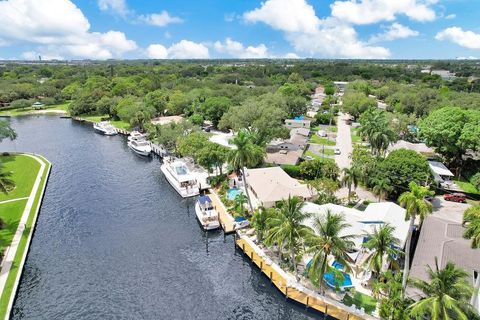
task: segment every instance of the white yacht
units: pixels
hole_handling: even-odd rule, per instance
[[[146,134],[141,133],[138,131],[132,131],[128,137],[128,141],[136,140],[137,141],[146,140]]]
[[[220,224],[218,218],[218,214],[213,205],[211,200],[209,196],[200,196],[195,205],[195,209],[196,215],[198,219],[204,230],[213,230],[219,228]]]
[[[199,194],[199,185],[194,176],[191,175],[190,171],[185,163],[181,160],[175,160],[164,158],[165,162],[161,165],[161,169],[167,180],[178,193],[184,198],[196,196]]]
[[[103,122],[95,123],[93,124],[94,130],[99,133],[110,136],[115,135],[118,133],[115,127],[112,125],[107,121],[101,121]]]
[[[149,156],[152,150],[150,144],[147,140],[129,140],[127,144],[129,148],[133,150],[136,153],[143,156]]]

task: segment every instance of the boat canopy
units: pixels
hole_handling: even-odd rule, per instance
[[[203,205],[204,204],[208,203],[212,203],[212,201],[209,196],[200,196],[198,202],[199,200],[199,203]]]

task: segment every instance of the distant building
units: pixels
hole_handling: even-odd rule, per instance
[[[348,82],[342,81],[334,81],[334,85],[337,89],[338,91],[343,92],[344,92],[348,84]]]
[[[294,128],[310,128],[311,121],[310,120],[298,119],[286,119],[285,121],[285,125],[289,128],[291,129]]]
[[[290,131],[290,138],[287,140],[279,139],[275,139],[268,143],[266,147],[266,152],[277,152],[283,150],[293,151],[305,149],[309,139],[310,129],[306,128],[295,128]]]
[[[298,180],[291,178],[281,167],[268,167],[270,168],[247,169],[246,174],[249,188],[252,195],[252,202],[255,207],[262,206],[266,208],[274,207],[278,203],[291,197],[298,197],[305,201],[315,198],[318,194],[315,189],[305,184],[301,184]]]
[[[456,77],[455,74],[456,73],[451,73],[450,71],[446,70],[432,70],[431,73],[431,75],[436,75],[440,76],[443,80],[448,80],[446,81],[452,80]]]

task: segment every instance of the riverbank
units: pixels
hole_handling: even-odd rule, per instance
[[[0,117],[10,117],[30,115],[68,115],[68,109],[70,102],[65,103],[45,106],[45,108],[38,110],[32,107],[20,109],[16,109],[2,110],[0,112]]]
[[[33,233],[50,171],[51,166],[50,162],[41,156],[29,154],[0,155],[0,159],[4,166],[4,170],[13,172],[11,178],[16,184],[15,189],[8,193],[0,195],[0,216],[6,225],[0,230],[1,248],[4,257],[2,261],[0,279],[0,319],[8,319],[11,311]]]

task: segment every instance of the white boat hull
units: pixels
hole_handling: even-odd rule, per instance
[[[203,212],[202,212],[198,203],[198,201],[195,205],[195,210],[197,218],[200,223],[205,231],[214,230],[220,228],[220,224],[218,220],[218,214],[215,214],[216,220],[212,220],[207,222],[204,222],[203,219],[205,216]]]
[[[187,198],[197,196],[199,195],[199,190],[198,186],[196,186],[188,188],[180,187],[175,179],[172,175],[167,169],[165,164],[161,164],[161,170],[164,175],[166,179],[170,184],[183,198]]]
[[[132,142],[128,142],[128,147],[136,153],[143,156],[149,156],[151,152],[151,147],[139,148],[137,148],[130,143]]]

